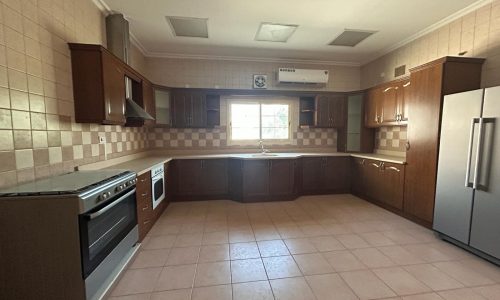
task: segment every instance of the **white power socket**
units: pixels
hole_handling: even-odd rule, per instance
[[[103,134],[102,136],[97,137],[99,138],[99,144],[105,144],[106,142],[106,138]]]

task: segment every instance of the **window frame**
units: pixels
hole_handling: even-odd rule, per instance
[[[283,97],[261,97],[263,96],[255,97],[242,97],[230,96],[226,98],[227,104],[227,145],[250,146],[258,146],[261,139],[265,144],[280,145],[292,145],[292,127],[294,111],[294,99]],[[232,124],[231,105],[234,104],[259,104],[259,139],[243,140],[232,140]],[[288,105],[288,139],[262,139],[262,105],[273,104]]]

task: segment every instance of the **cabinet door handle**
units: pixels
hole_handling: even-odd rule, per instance
[[[141,209],[143,210],[141,211],[144,211],[148,209],[149,207],[149,205],[147,205]]]
[[[141,196],[144,197],[148,195],[148,193],[142,193]]]
[[[145,225],[146,225],[152,221],[149,220],[147,220],[142,223]]]
[[[398,172],[400,172],[400,169],[399,169],[395,167],[394,167],[390,166],[392,167],[387,167],[387,169],[392,170]]]
[[[405,147],[407,151],[410,150],[411,146],[410,147],[410,143],[408,140],[405,145]]]
[[[406,83],[402,86],[404,87],[407,87],[411,85],[411,82],[410,81]]]
[[[381,166],[375,163],[371,163],[371,165],[377,168],[381,168],[379,167]]]

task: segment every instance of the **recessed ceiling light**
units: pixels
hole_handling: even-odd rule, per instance
[[[269,23],[263,22],[265,23],[261,23],[256,35],[255,38],[256,41],[261,41],[282,42],[286,42],[295,31],[299,25],[278,24],[274,23]]]
[[[166,18],[168,23],[169,23],[175,36],[188,37],[193,37],[208,38],[208,29],[207,24],[208,18],[203,18],[181,17],[167,16]]]
[[[346,46],[353,47],[355,46],[370,36],[377,32],[378,31],[360,30],[346,29],[331,42],[330,41],[329,45],[336,46]]]

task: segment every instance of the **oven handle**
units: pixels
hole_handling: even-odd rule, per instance
[[[136,188],[134,188],[134,189],[124,195],[117,200],[111,203],[98,211],[95,212],[90,214],[85,214],[85,216],[92,220],[98,217],[106,212],[124,200],[129,196],[136,192]]]

